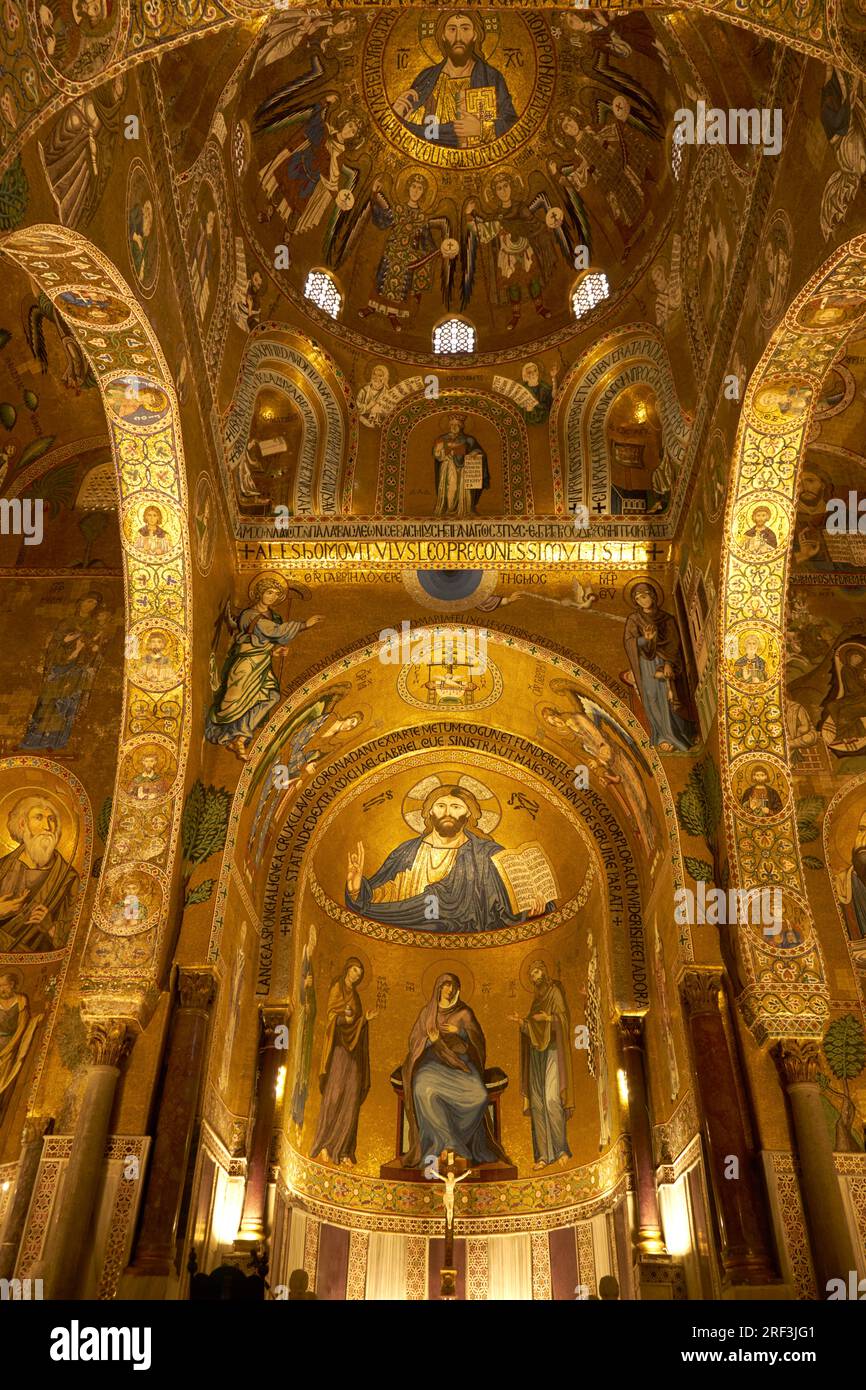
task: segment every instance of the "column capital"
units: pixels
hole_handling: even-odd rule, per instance
[[[207,1014],[215,998],[216,988],[213,970],[209,967],[193,967],[183,966],[178,969],[177,983],[178,995],[178,1007],[184,1010],[196,1010]]]
[[[22,1134],[22,1146],[41,1140],[53,1124],[53,1117],[41,1115],[28,1115],[25,1119]]]
[[[771,1049],[771,1053],[778,1069],[783,1084],[787,1087],[797,1084],[811,1083],[816,1085],[821,1067],[820,1053],[818,1043],[812,1039],[784,1039],[777,1042]]]
[[[131,1048],[134,1038],[127,1019],[107,1018],[87,1021],[87,1041],[92,1065],[119,1067]]]
[[[293,1003],[289,1001],[280,1001],[261,1006],[260,1012],[263,1032],[265,1036],[264,1041],[270,1042],[275,1031],[279,1027],[288,1025],[293,1011]]]
[[[719,997],[723,987],[723,973],[719,968],[709,970],[691,970],[684,973],[681,983],[681,992],[690,1015],[719,1013]]]
[[[643,1015],[624,1014],[619,1017],[619,1025],[622,1035],[624,1046],[642,1048],[644,1039],[644,1022]]]

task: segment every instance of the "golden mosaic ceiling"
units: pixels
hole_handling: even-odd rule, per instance
[[[566,342],[577,331],[570,294],[586,269],[605,272],[612,295],[593,321],[597,326],[641,279],[665,237],[675,198],[668,148],[672,113],[682,103],[665,46],[664,25],[638,12],[618,22],[615,32],[598,16],[477,9],[463,16],[441,9],[279,15],[259,31],[220,98],[231,143],[233,193],[244,229],[268,281],[259,288],[264,300],[276,289],[305,314],[304,286],[310,269],[328,270],[344,298],[336,331],[358,349],[411,359],[429,358],[433,327],[450,313],[468,317],[478,333],[476,363]]]

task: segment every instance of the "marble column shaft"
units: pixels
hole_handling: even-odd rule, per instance
[[[73,1299],[78,1295],[80,1266],[88,1249],[102,1180],[111,1113],[122,1060],[132,1041],[126,1020],[107,1019],[90,1022],[87,1038],[92,1060],[87,1076],[56,1216],[53,1220],[44,1262],[47,1295],[53,1299]]]
[[[643,1018],[635,1015],[620,1018],[624,1061],[628,1091],[628,1108],[633,1158],[637,1204],[638,1222],[633,1238],[636,1249],[642,1254],[661,1254],[666,1252],[661,1227],[658,1193],[656,1185],[643,1042]]]
[[[242,1216],[237,1239],[245,1243],[262,1240],[267,1232],[265,1224],[268,1190],[268,1171],[276,1105],[276,1086],[279,1067],[287,1058],[287,1050],[276,1046],[277,1028],[287,1028],[290,1010],[285,1006],[262,1009],[259,1054],[258,1080],[255,1101],[255,1114],[250,1145]]]
[[[0,1278],[12,1278],[14,1269],[41,1157],[44,1137],[52,1123],[50,1117],[28,1116],[25,1121],[14,1192],[7,1210],[0,1247]]]
[[[733,1284],[768,1283],[777,1278],[770,1247],[767,1219],[768,1199],[758,1172],[757,1159],[749,1142],[734,1058],[731,1053],[721,1008],[723,981],[721,971],[688,971],[682,987],[692,1045],[695,1076],[702,1115],[711,1191],[714,1197],[721,1244],[720,1256],[724,1273]]]
[[[851,1234],[848,1226],[834,1158],[833,1148],[827,1128],[819,1081],[820,1055],[816,1041],[796,1039],[779,1041],[772,1050],[783,1084],[789,1096],[800,1171],[801,1190],[809,1230],[819,1298],[826,1298],[828,1280],[841,1278],[847,1286],[850,1272],[857,1269]]]
[[[166,1275],[174,1272],[177,1231],[205,1061],[209,1014],[215,995],[213,974],[209,969],[181,968],[178,975],[177,997],[168,1045],[162,1090],[141,1220],[132,1271],[150,1275]]]

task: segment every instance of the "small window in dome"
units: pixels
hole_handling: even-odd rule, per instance
[[[467,321],[457,318],[452,318],[434,328],[433,349],[435,353],[440,354],[471,353],[475,351],[476,343],[476,334],[474,326]]]
[[[338,318],[342,303],[342,296],[331,276],[323,271],[314,270],[308,273],[304,291],[305,297],[327,314],[334,319]]]
[[[602,272],[591,272],[586,274],[572,295],[572,304],[575,318],[579,319],[609,296],[610,291],[607,276]]]

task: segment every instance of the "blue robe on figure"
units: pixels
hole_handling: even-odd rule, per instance
[[[378,871],[370,878],[362,878],[357,899],[346,888],[346,902],[349,908],[373,920],[410,929],[440,932],[475,932],[493,930],[525,921],[527,913],[513,914],[506,889],[491,857],[503,849],[502,845],[466,831],[466,842],[458,849],[452,869],[443,879],[426,887],[424,892],[401,901],[373,902],[374,890],[411,868],[427,834],[420,835],[401,844],[390,853]],[[548,903],[546,910],[552,910],[554,903]],[[431,910],[439,914],[431,917]]]
[[[491,88],[495,89],[496,105],[496,116],[494,124],[494,138],[499,138],[508,132],[518,119],[506,81],[502,73],[481,58],[476,58],[469,82],[469,89]],[[444,60],[419,72],[412,84],[412,90],[418,95],[418,102],[410,116],[402,122],[411,133],[418,134],[423,127],[423,121],[419,125],[410,118],[419,114],[435,114],[435,109],[427,113],[427,104],[446,64]],[[460,148],[460,140],[455,131],[453,122],[443,122],[438,125],[436,136],[432,143],[453,148]]]

